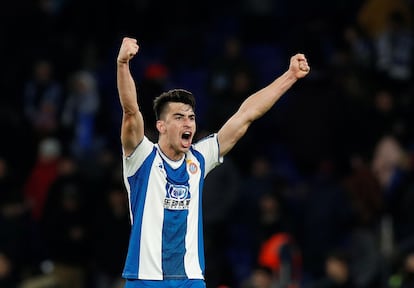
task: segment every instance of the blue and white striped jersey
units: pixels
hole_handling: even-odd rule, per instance
[[[123,169],[125,185],[129,196],[130,214],[132,225],[129,246],[122,277],[129,279],[159,280],[168,279],[204,279],[204,253],[202,215],[202,192],[204,179],[211,170],[224,160],[219,156],[219,146],[216,134],[212,134],[192,145],[190,149],[182,160],[178,161],[169,160],[162,152],[157,145],[144,138],[132,155],[123,158]]]

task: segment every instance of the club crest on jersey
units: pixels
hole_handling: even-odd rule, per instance
[[[189,161],[188,162],[188,169],[191,174],[193,174],[197,173],[198,169],[197,165],[196,164],[196,163]]]
[[[184,185],[176,185],[171,183],[167,183],[167,192],[166,197],[164,200],[164,207],[165,209],[176,210],[184,210],[188,209],[190,201],[190,195],[188,187]]]

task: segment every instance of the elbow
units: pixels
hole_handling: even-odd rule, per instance
[[[139,109],[137,105],[123,105],[122,108],[124,116],[125,117],[132,117],[136,115],[139,111]]]
[[[261,116],[265,113],[257,109],[252,108],[244,111],[241,111],[244,118],[244,121],[241,122],[245,122],[247,126],[250,126],[253,122],[261,117]]]

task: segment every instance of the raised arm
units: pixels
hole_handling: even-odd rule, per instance
[[[121,131],[121,141],[125,155],[130,155],[141,141],[144,136],[144,124],[142,115],[139,109],[137,98],[137,92],[135,84],[129,68],[129,62],[139,50],[136,39],[125,37],[122,42],[117,59],[117,85],[119,97],[123,112]]]
[[[223,126],[218,133],[218,139],[220,146],[220,155],[223,156],[228,153],[246,132],[251,123],[265,114],[277,101],[297,80],[306,76],[310,70],[307,60],[303,54],[297,54],[291,57],[290,62],[289,69],[283,74],[267,86],[251,95],[243,102],[238,110]]]

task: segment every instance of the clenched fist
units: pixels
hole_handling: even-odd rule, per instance
[[[124,37],[119,51],[117,59],[118,63],[128,63],[130,59],[132,59],[138,51],[139,50],[139,46],[136,39],[127,37]]]
[[[291,57],[290,65],[290,69],[288,70],[292,71],[297,79],[305,77],[309,72],[310,71],[310,67],[304,54],[299,53]]]

